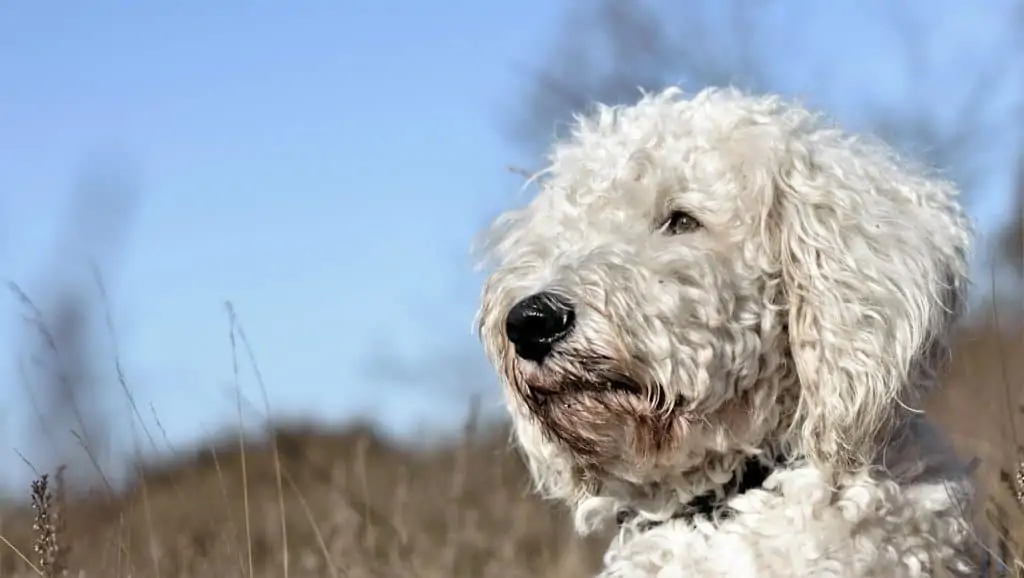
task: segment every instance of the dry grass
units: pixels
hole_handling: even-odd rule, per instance
[[[595,570],[607,536],[584,541],[573,537],[565,512],[529,495],[526,471],[507,445],[507,433],[499,428],[478,431],[470,427],[460,441],[434,450],[410,451],[385,442],[368,427],[352,426],[332,432],[298,425],[279,425],[266,440],[243,440],[231,435],[165,464],[140,468],[136,483],[124,494],[62,499],[59,479],[42,479],[32,490],[32,506],[8,508],[0,519],[0,578],[73,576],[113,578],[396,577],[454,578],[585,577]],[[1024,513],[1013,478],[1021,475],[1019,429],[1024,423],[1024,334],[1020,327],[1000,333],[990,328],[966,331],[958,347],[948,388],[931,402],[930,411],[951,430],[962,453],[982,459],[978,476],[984,490],[982,519],[988,531],[981,537],[997,557],[1013,565],[1024,543]],[[987,574],[1011,576],[993,558]]]
[[[280,468],[276,468],[272,442],[247,443],[244,462],[235,439],[227,439],[158,468],[146,469],[133,489],[113,499],[98,496],[61,504],[61,519],[67,522],[59,538],[67,566],[88,576],[119,577],[351,577],[378,576],[471,577],[584,576],[594,568],[600,551],[600,541],[581,542],[573,537],[565,517],[550,505],[529,497],[526,474],[518,458],[508,450],[506,432],[494,431],[467,436],[457,448],[410,452],[382,441],[370,428],[355,427],[333,432],[284,426],[274,430]],[[11,510],[3,521],[4,536],[45,575],[48,562],[51,530],[33,531],[33,510]],[[10,547],[0,555],[0,576],[31,576],[33,571]],[[249,526],[242,486],[247,479]],[[275,481],[279,470],[285,482],[280,492]],[[283,527],[287,527],[287,548],[281,540]]]
[[[1000,329],[993,323],[963,332],[954,353],[954,360],[947,386],[929,405],[928,412],[949,430],[961,455],[980,460],[975,476],[981,490],[978,507],[981,526],[985,533],[981,538],[990,549],[993,576],[999,569],[998,560],[1004,560],[1019,578],[1024,576],[1024,449],[1024,323],[1020,316],[1006,316],[1015,319],[1012,324],[1004,323]]]

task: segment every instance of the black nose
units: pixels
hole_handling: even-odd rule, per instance
[[[571,304],[565,299],[552,293],[542,292],[525,298],[512,307],[506,319],[506,334],[513,345],[518,356],[539,363],[550,353],[552,346],[566,336],[571,329],[575,320],[575,313]]]

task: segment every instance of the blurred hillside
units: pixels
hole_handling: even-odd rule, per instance
[[[475,577],[582,576],[597,566],[601,542],[576,540],[566,519],[556,509],[529,496],[526,474],[520,460],[508,450],[504,430],[471,433],[455,447],[413,453],[382,441],[370,428],[353,427],[329,432],[281,425],[267,443],[250,443],[242,453],[238,439],[226,439],[156,468],[144,468],[129,492],[113,497],[102,494],[64,504],[58,512],[67,525],[59,541],[67,547],[67,565],[75,576],[149,576],[205,578],[236,576],[283,577],[382,577],[386,576]],[[32,555],[33,513],[24,508],[3,515],[2,534],[21,551]],[[0,551],[0,576],[32,576],[25,563],[9,548]]]
[[[347,577],[584,578],[595,569],[609,535],[582,540],[573,535],[566,512],[531,495],[525,467],[508,445],[507,430],[493,427],[475,428],[471,421],[460,441],[415,451],[382,440],[371,427],[355,426],[335,430],[315,429],[300,425],[276,425],[265,439],[243,440],[228,435],[162,464],[139,467],[135,483],[123,495],[99,492],[52,507],[66,527],[59,535],[71,576],[195,578],[257,577]],[[949,428],[965,457],[981,457],[982,519],[989,533],[981,537],[1004,557],[1024,543],[1024,508],[1015,501],[1007,478],[1014,469],[1013,418],[1021,422],[1024,412],[1024,323],[1001,329],[986,324],[965,330],[959,343],[948,387],[932,401],[930,411]],[[0,534],[35,562],[32,510],[10,507],[0,518]],[[11,548],[0,548],[0,576],[28,577],[34,575]],[[1010,536],[1000,553],[997,530]]]

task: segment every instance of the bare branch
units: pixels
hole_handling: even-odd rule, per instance
[[[532,152],[550,140],[554,129],[596,101],[613,104],[636,99],[639,86],[653,90],[671,82],[693,89],[705,86],[731,84],[758,91],[781,92],[793,65],[786,55],[771,50],[769,21],[765,19],[768,2],[751,0],[724,0],[715,3],[694,1],[684,2],[581,0],[573,3],[547,55],[531,78],[524,103],[515,122],[515,138]],[[867,122],[888,141],[944,171],[950,171],[967,193],[973,192],[983,174],[979,163],[1000,145],[994,135],[1005,134],[1006,116],[996,115],[1008,89],[1019,92],[1018,100],[1024,104],[1024,88],[1018,88],[1024,51],[1018,49],[1024,36],[1024,2],[1017,2],[1017,14],[1007,14],[1006,27],[977,41],[990,48],[971,67],[952,62],[964,51],[950,51],[949,60],[939,61],[928,48],[936,38],[918,4],[905,0],[873,5],[892,27],[897,49],[892,56],[902,64],[909,89],[904,102],[873,107],[863,101],[860,108],[869,108]],[[866,93],[859,99],[866,101],[874,96]]]
[[[522,176],[525,180],[529,181],[535,177],[537,173],[528,169],[518,166],[510,165],[505,168],[510,172]]]
[[[1018,276],[1024,276],[1024,151],[1021,151],[1017,165],[1017,172],[1014,196],[1014,216],[1011,222],[1003,232],[1000,239],[999,250],[1002,260],[1015,270]]]
[[[38,299],[12,282],[9,287],[23,313],[24,351],[18,352],[29,360],[24,377],[29,399],[37,409],[38,424],[26,439],[47,441],[46,447],[32,448],[43,455],[37,460],[48,472],[66,464],[76,485],[88,485],[98,467],[112,465],[111,424],[116,423],[106,412],[107,393],[117,389],[107,389],[97,356],[103,355],[97,333],[98,301],[86,290],[91,284],[76,273],[86,273],[90,259],[116,257],[124,240],[136,191],[125,182],[121,169],[111,171],[109,166],[91,166],[78,182],[54,261],[48,264]]]

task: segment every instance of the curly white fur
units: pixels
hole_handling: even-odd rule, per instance
[[[643,533],[626,524],[606,556],[602,577],[667,577],[916,576],[969,572],[970,528],[964,520],[972,486],[937,434],[913,408],[938,379],[952,325],[963,309],[971,232],[952,184],[904,161],[884,145],[848,136],[818,116],[776,97],[747,95],[734,90],[706,90],[690,98],[671,88],[626,107],[599,106],[592,115],[578,117],[570,138],[554,145],[535,200],[500,217],[489,232],[485,249],[493,270],[484,288],[478,323],[485,349],[503,379],[517,439],[540,491],[572,505],[579,531],[593,530],[626,505],[642,520],[664,520],[683,503],[709,490],[718,492],[751,455],[782,456],[790,460],[761,487],[729,498],[730,519],[671,520]],[[509,342],[504,323],[513,304],[540,290],[563,296],[576,306],[575,326],[542,363],[521,359]],[[665,220],[681,210],[692,216],[701,227],[673,235],[665,233]]]

